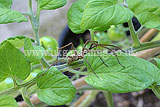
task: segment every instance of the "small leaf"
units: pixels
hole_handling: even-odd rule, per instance
[[[71,32],[78,33],[82,33],[86,30],[81,29],[80,26],[81,21],[85,6],[87,4],[88,0],[79,0],[73,4],[72,5],[69,10],[67,15],[68,23],[69,28],[73,31]]]
[[[22,48],[24,46],[24,42],[25,38],[27,38],[29,37],[23,36],[16,36],[8,38],[7,39],[0,43],[0,47],[1,46],[7,42],[7,41],[11,43],[12,45],[18,49]],[[32,42],[35,42],[33,41],[35,40],[31,39]],[[30,39],[31,38],[29,38],[29,39]]]
[[[43,58],[45,52],[43,47],[39,46],[32,46],[32,42],[31,39],[27,38],[24,40],[24,52],[26,56],[30,61],[31,62],[39,61],[39,60]]]
[[[120,62],[125,68],[122,67],[118,62],[115,56],[111,55],[101,54],[100,55],[104,56],[102,57],[103,61],[110,67],[105,66],[105,64],[100,60],[98,56],[88,56],[91,54],[87,54],[85,57],[86,59],[89,63],[94,71],[98,76],[100,78],[97,78],[94,74],[90,75],[86,78],[85,79],[88,84],[93,86],[96,88],[109,91],[113,93],[124,93],[138,91],[142,90],[148,87],[154,83],[158,83],[158,78],[157,80],[156,75],[160,72],[158,68],[156,66],[149,62],[142,59],[138,58],[134,56],[129,56],[122,54],[118,56],[118,58]],[[89,71],[92,72],[89,66],[85,63]]]
[[[111,25],[116,25],[121,24],[125,22],[128,22],[133,16],[133,12],[128,9],[124,7],[119,4],[116,4],[119,2],[116,0],[89,0],[89,1],[85,7],[82,18],[81,25],[81,29],[91,29],[96,30],[103,31],[107,30],[110,26]]]
[[[30,63],[29,62],[22,52],[13,46],[11,43],[7,42],[5,44],[0,47],[0,72],[1,76],[0,77],[0,81],[2,81],[8,77],[10,76],[15,78],[23,80],[27,78],[30,73],[31,69]]]
[[[10,9],[12,4],[12,0],[0,0],[0,8],[3,8]]]
[[[8,9],[4,9],[0,8],[0,24],[4,24],[16,22],[20,23],[21,22],[27,22],[27,20],[22,14],[17,11],[12,10]]]
[[[154,28],[160,30],[160,0],[127,0],[128,5],[129,9],[131,9],[134,13],[137,18],[142,25],[148,28]]]
[[[0,96],[0,107],[19,107],[15,99],[10,96],[4,95],[5,96]]]
[[[71,101],[73,98],[76,92],[76,90],[74,86],[73,86],[71,82],[68,78],[68,77],[63,74],[55,68],[53,66],[47,73],[40,77],[36,79],[37,83],[38,87],[39,87],[38,98],[42,101],[50,105],[54,105],[55,106],[59,105],[63,105]],[[40,72],[39,77],[41,74]]]
[[[53,10],[64,6],[67,2],[66,0],[40,0],[40,10]]]

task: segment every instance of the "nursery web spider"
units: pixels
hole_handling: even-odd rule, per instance
[[[98,77],[96,73],[94,71],[89,63],[84,57],[84,55],[91,52],[90,50],[94,48],[97,48],[98,46],[109,50],[109,51],[113,52],[114,56],[115,55],[118,62],[123,68],[125,68],[120,62],[117,55],[114,50],[113,50],[108,47],[113,47],[117,49],[120,49],[123,53],[124,51],[120,48],[118,47],[113,45],[103,44],[98,44],[98,41],[91,41],[87,40],[82,49],[82,52],[80,53],[78,53],[74,47],[73,43],[72,42],[58,49],[58,54],[59,56],[59,50],[63,50],[61,49],[71,46],[71,50],[74,50],[75,53],[73,54],[75,55],[67,56],[68,61],[67,59],[67,62],[68,64],[73,63],[73,62],[78,60],[80,59],[84,59],[84,60],[88,65],[96,76]],[[42,76],[53,66],[54,66],[59,62],[65,59],[58,60],[58,56],[57,57],[57,61],[54,63],[43,72],[45,73],[43,73],[39,76],[38,77]],[[97,53],[97,55],[105,66],[109,67],[98,54],[97,52],[91,51],[94,52],[96,55]],[[89,48],[89,49],[86,48],[87,44],[88,44],[91,43],[90,47]]]

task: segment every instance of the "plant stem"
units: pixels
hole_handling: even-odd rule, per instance
[[[29,12],[31,15],[29,17],[32,27],[34,36],[36,41],[37,46],[40,46],[39,37],[39,21],[40,13],[39,4],[39,0],[37,0],[37,13],[35,17],[32,10],[32,0],[29,0]],[[49,65],[45,59],[44,57],[40,60],[42,61],[40,61],[44,68],[48,68],[49,66]]]
[[[94,36],[94,30],[91,29],[90,31],[89,29],[91,37],[91,41],[95,41]]]
[[[104,94],[108,105],[108,107],[114,107],[114,101],[112,95],[112,93],[107,91],[103,91]]]
[[[68,71],[72,73],[83,75],[87,75],[89,73],[84,72],[80,72],[76,70],[72,69],[68,67],[69,68],[67,68],[63,70]]]
[[[28,95],[26,93],[26,88],[22,88],[22,92],[21,90],[22,96],[24,100],[28,105],[30,107],[35,107],[30,100]]]
[[[156,96],[160,99],[160,88],[159,90],[158,86],[154,85],[152,86],[152,90]]]
[[[35,83],[35,78],[33,78],[33,79],[27,82],[17,86],[18,87],[14,87],[10,89],[5,90],[1,92],[0,91],[0,96],[3,95],[9,94],[14,92],[22,88],[23,87],[25,87],[33,83],[34,81]]]
[[[143,50],[150,49],[158,47],[160,47],[160,41],[152,41],[154,42],[150,42],[142,43],[140,47],[134,48],[135,52],[142,51]]]
[[[44,68],[48,68],[50,66],[44,57],[40,60],[40,61],[42,65]]]
[[[35,17],[32,10],[32,0],[29,0],[29,13],[32,15],[30,16],[29,16],[31,23],[34,35],[36,42],[37,45],[40,46],[39,37],[39,20],[36,20],[40,18],[36,18],[40,16],[37,16]],[[37,4],[38,6],[38,3]],[[37,10],[38,10],[38,9],[37,8]]]
[[[131,35],[133,42],[133,47],[135,48],[136,47],[140,47],[141,44],[138,38],[138,36],[134,28],[132,21],[132,18],[128,23],[130,30]]]

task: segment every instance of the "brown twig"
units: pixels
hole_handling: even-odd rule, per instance
[[[159,31],[155,29],[151,29],[143,35],[140,39],[141,42],[146,42],[150,40],[150,39]]]
[[[85,91],[83,95],[74,103],[74,107],[77,107],[88,95],[92,92],[90,91]]]
[[[154,56],[159,54],[160,52],[160,47],[156,48],[150,49],[142,51],[141,51],[137,53],[135,53],[135,56],[143,59],[147,59]]]
[[[84,78],[86,77],[83,77],[79,79],[74,81],[73,83],[72,81],[73,85],[77,88],[75,89],[79,89],[87,85],[89,85],[85,82]]]
[[[31,99],[30,99],[32,103],[32,104],[36,105],[40,103],[42,103],[38,98],[36,94],[35,94],[33,95],[32,95]],[[18,102],[18,105],[21,107],[28,107],[27,103],[24,101],[20,102]]]

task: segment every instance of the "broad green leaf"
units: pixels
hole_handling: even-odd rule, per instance
[[[108,29],[110,26],[111,25],[116,25],[121,24],[125,22],[128,22],[133,16],[133,12],[128,9],[124,7],[119,4],[116,4],[119,2],[116,0],[89,0],[89,1],[86,5],[82,16],[81,27],[81,29],[87,30],[85,29],[91,29],[103,31]]]
[[[71,82],[68,78],[68,77],[63,74],[55,68],[53,66],[52,68],[48,70],[48,72],[43,75],[36,80],[37,82],[38,88],[39,86],[38,98],[42,101],[50,105],[63,105],[71,101],[73,98],[76,92],[76,90],[74,86],[73,86]],[[39,77],[41,74],[40,72]]]
[[[3,8],[10,9],[12,4],[12,0],[0,0],[0,8]]]
[[[97,78],[93,73],[86,78],[85,79],[88,84],[91,85],[96,88],[109,91],[113,93],[124,93],[138,91],[142,90],[148,87],[154,83],[157,83],[158,81],[157,77],[155,76],[160,72],[159,70],[156,66],[149,62],[145,60],[133,56],[123,55],[125,54],[118,55],[118,58],[120,62],[125,68],[122,67],[118,62],[118,61],[115,56],[103,54],[104,56],[102,57],[103,61],[110,67],[105,66],[99,58],[98,56],[88,56],[91,54],[87,54],[85,57],[86,59],[89,63],[94,71],[98,76]],[[85,64],[90,72],[92,72],[90,67],[89,67],[87,63],[85,63]]]
[[[21,22],[27,22],[27,20],[22,14],[17,11],[12,10],[8,9],[4,9],[0,8],[0,24],[4,24],[16,22],[20,23]]]
[[[134,13],[137,18],[142,25],[148,28],[154,28],[160,30],[160,0],[127,0],[128,5],[129,9],[131,9]]]
[[[31,68],[30,64],[28,60],[21,51],[14,47],[11,43],[7,42],[5,44],[0,47],[0,72],[1,76],[0,77],[0,81],[2,81],[8,77],[12,77],[23,80],[27,78],[30,73],[31,69]]]
[[[12,45],[18,49],[22,48],[24,46],[24,42],[25,38],[27,38],[29,37],[23,36],[16,36],[8,38],[7,39],[0,43],[0,47],[1,46],[7,42],[7,41],[11,43]],[[31,41],[34,42],[34,40],[29,38]]]
[[[53,10],[64,6],[67,2],[66,0],[40,0],[40,9],[43,10]]]
[[[19,107],[15,99],[10,96],[6,95],[2,95],[4,96],[0,96],[0,107]]]
[[[71,32],[78,33],[82,33],[86,30],[82,30],[80,27],[80,25],[81,21],[85,6],[89,0],[79,0],[73,4],[72,5],[69,10],[67,15],[68,23],[69,28],[73,31]]]
[[[27,37],[24,41],[24,52],[26,56],[30,61],[31,62],[38,61],[43,58],[45,52],[43,47],[39,46],[36,46],[32,45],[32,41],[28,38]]]

